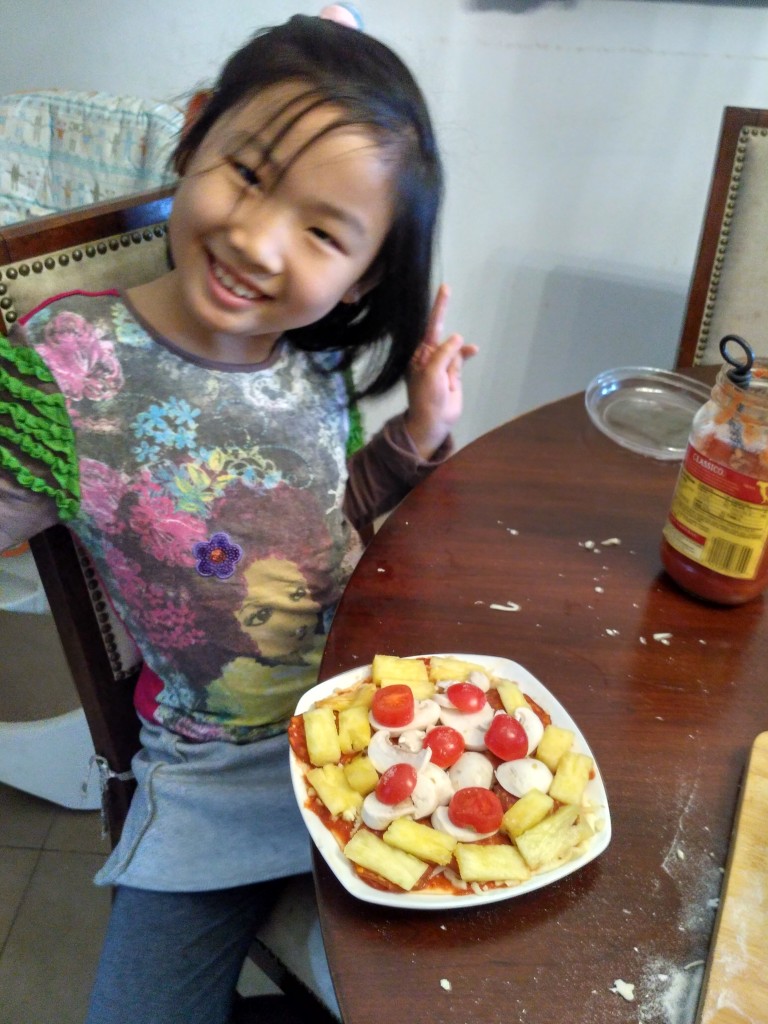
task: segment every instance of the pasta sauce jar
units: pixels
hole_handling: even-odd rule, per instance
[[[737,335],[727,335],[720,343],[720,351],[727,365],[720,370],[709,400],[696,413],[662,538],[661,557],[666,572],[681,588],[701,599],[725,605],[737,605],[757,597],[768,583],[768,359],[756,359],[749,345]],[[744,361],[736,360],[728,351],[729,342],[741,347]]]

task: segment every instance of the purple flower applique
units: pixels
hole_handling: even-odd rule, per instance
[[[235,566],[242,556],[242,548],[231,540],[226,532],[216,532],[208,541],[196,543],[193,547],[193,552],[197,561],[196,570],[203,577],[215,576],[220,579],[226,579],[232,576],[235,570]]]

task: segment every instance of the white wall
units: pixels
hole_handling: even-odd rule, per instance
[[[481,345],[481,353],[464,375],[468,407],[456,437],[460,443],[535,405],[583,388],[598,370],[626,364],[670,367],[673,361],[724,106],[768,106],[768,9],[762,4],[665,2],[650,0],[358,0],[369,31],[395,47],[415,71],[430,101],[447,165],[448,190],[438,268],[455,293],[448,324]],[[214,74],[220,61],[255,28],[298,12],[315,13],[322,4],[281,0],[132,0],[4,0],[0,92],[55,86],[174,99]],[[372,411],[371,424],[375,425],[399,397]]]

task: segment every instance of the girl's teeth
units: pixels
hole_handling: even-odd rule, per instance
[[[253,292],[246,288],[222,268],[218,264],[214,264],[213,269],[214,275],[219,282],[238,297],[252,300],[258,298],[257,293]]]

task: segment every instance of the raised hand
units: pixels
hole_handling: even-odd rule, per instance
[[[453,334],[441,342],[446,310],[450,295],[449,288],[444,284],[439,288],[432,308],[425,335],[412,359],[407,381],[409,406],[405,419],[408,431],[421,456],[428,459],[442,444],[461,415],[463,404],[461,377],[464,362],[478,351],[477,346],[465,343],[461,335]]]

